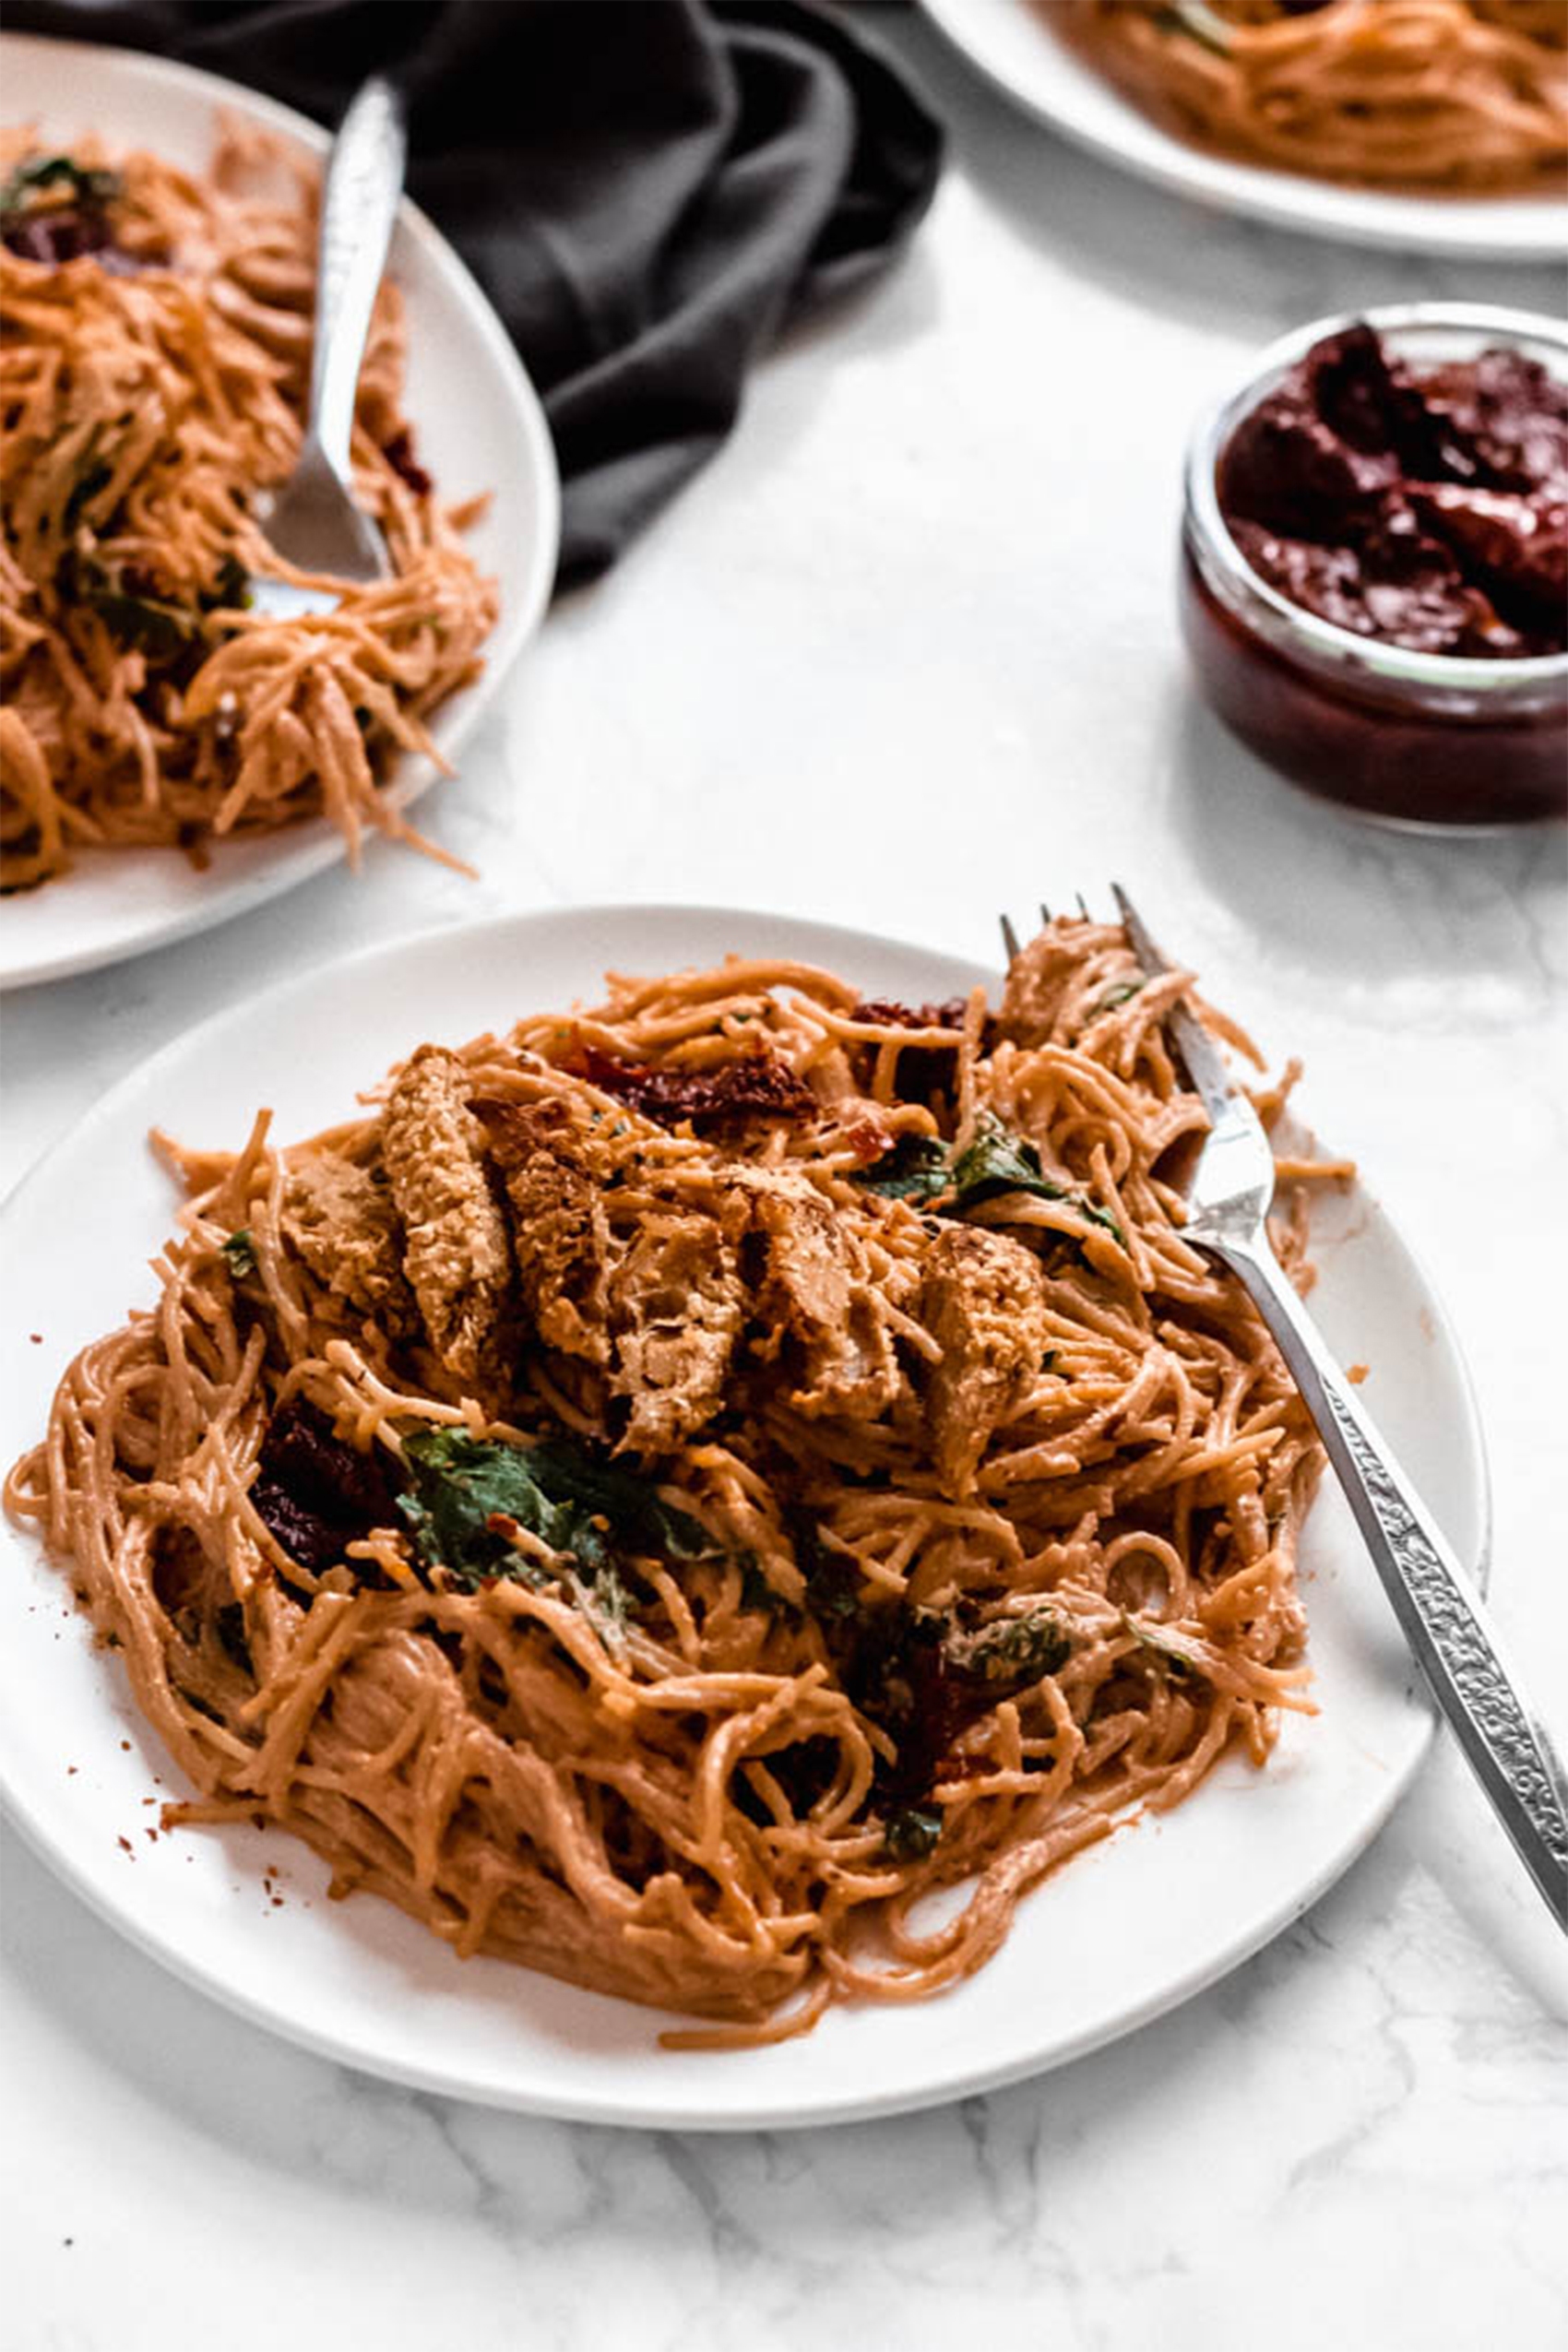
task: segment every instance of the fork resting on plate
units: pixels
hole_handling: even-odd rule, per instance
[[[1253,1104],[1231,1082],[1219,1051],[1191,1006],[1179,1000],[1166,1016],[1167,1028],[1208,1114],[1209,1130],[1192,1178],[1183,1237],[1241,1279],[1277,1348],[1314,1422],[1410,1649],[1505,1829],[1560,1925],[1568,1930],[1568,1787],[1550,1740],[1509,1666],[1483,1601],[1334,1358],[1274,1252],[1265,1225],[1276,1181],[1272,1149]],[[1170,968],[1124,892],[1113,891],[1132,947],[1146,974]],[[1019,953],[1016,933],[1005,916],[1002,927],[1010,957]]]
[[[304,437],[294,470],[274,499],[264,528],[275,554],[300,571],[329,575],[342,583],[365,584],[390,576],[391,567],[382,533],[353,494],[350,451],[359,374],[402,189],[406,147],[402,103],[391,84],[377,76],[362,85],[344,116],[328,160],[322,190],[311,381]],[[339,600],[334,589],[310,587],[258,573],[249,582],[252,608],[281,620],[332,611]]]

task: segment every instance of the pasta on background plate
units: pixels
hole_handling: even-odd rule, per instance
[[[1178,136],[1226,154],[1344,184],[1470,195],[1563,194],[1568,187],[1568,13],[1558,0],[1194,0],[1185,8],[1163,0],[1032,0],[1047,20],[1155,120]]]
[[[0,462],[0,885],[9,891],[47,883],[87,847],[174,847],[203,861],[222,840],[326,814],[357,850],[364,826],[418,841],[384,788],[400,753],[436,754],[425,720],[477,672],[498,607],[459,539],[478,507],[446,512],[418,462],[402,398],[407,351],[402,303],[395,283],[383,282],[360,385],[353,451],[356,493],[386,535],[393,576],[341,590],[331,612],[282,621],[253,608],[247,582],[256,573],[298,578],[267,547],[264,494],[289,477],[300,445],[311,355],[315,270],[315,177],[269,136],[229,125],[202,177],[144,152],[112,160],[89,138],[65,154],[42,149],[30,128],[0,133],[0,383],[6,425]]]

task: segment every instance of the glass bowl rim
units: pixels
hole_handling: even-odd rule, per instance
[[[1297,606],[1254,570],[1230,534],[1218,502],[1217,476],[1220,450],[1236,424],[1314,344],[1360,323],[1395,337],[1413,329],[1449,329],[1512,344],[1545,345],[1559,357],[1559,373],[1568,380],[1568,328],[1548,315],[1501,305],[1448,302],[1422,302],[1364,307],[1319,319],[1289,330],[1253,355],[1203,410],[1189,441],[1185,469],[1185,519],[1201,571],[1206,552],[1219,564],[1229,587],[1242,589],[1275,619],[1270,637],[1289,649],[1312,648],[1342,669],[1348,664],[1383,682],[1503,699],[1511,690],[1530,700],[1557,683],[1568,687],[1568,651],[1512,659],[1438,654],[1404,647],[1341,627]]]

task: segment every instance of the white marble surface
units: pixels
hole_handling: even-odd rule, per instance
[[[952,115],[955,156],[934,212],[903,269],[763,368],[733,443],[608,583],[558,609],[437,823],[483,867],[478,885],[392,852],[180,949],[10,1001],[4,1020],[7,1183],[126,1066],[268,977],[413,928],[570,899],[691,897],[815,912],[987,954],[996,909],[1122,880],[1268,1044],[1304,1054],[1317,1123],[1365,1161],[1447,1295],[1471,1358],[1495,1467],[1495,1607],[1561,1731],[1568,1727],[1562,1414],[1564,865],[1562,836],[1417,844],[1344,823],[1277,789],[1194,704],[1176,644],[1170,583],[1179,457],[1190,414],[1238,356],[1289,324],[1353,303],[1440,292],[1556,307],[1546,275],[1362,254],[1200,215],[1051,144],[976,88],[920,26],[896,31]],[[971,2321],[997,2346],[1547,2346],[1568,2334],[1564,1949],[1445,1740],[1379,1843],[1297,1928],[1215,1990],[1125,2042],[1037,2083],[914,2119],[799,2135],[648,2136],[508,2118],[359,2079],[233,2021],[120,1942],[7,1835],[5,1851],[5,2248],[17,2352],[125,2352],[218,2334],[232,2352],[299,2345],[608,2346],[945,2346]]]

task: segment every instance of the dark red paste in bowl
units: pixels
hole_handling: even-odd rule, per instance
[[[1358,323],[1316,343],[1236,425],[1220,455],[1216,483],[1220,510],[1237,548],[1255,573],[1297,607],[1348,632],[1421,653],[1502,659],[1537,657],[1568,650],[1568,386],[1524,352],[1503,347],[1420,369],[1390,351],[1370,326]]]
[[[1416,303],[1309,327],[1263,355],[1251,378],[1199,422],[1187,459],[1180,598],[1183,633],[1204,693],[1227,727],[1277,770],[1318,795],[1365,814],[1428,827],[1492,827],[1568,814],[1568,338],[1555,321],[1493,306]]]

